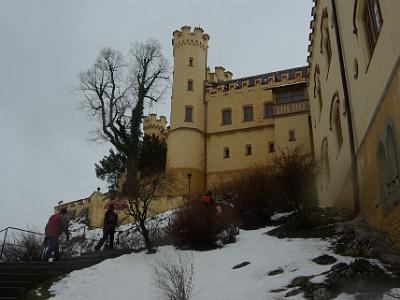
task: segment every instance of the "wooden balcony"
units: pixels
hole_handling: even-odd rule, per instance
[[[285,115],[292,114],[308,112],[310,111],[309,102],[308,100],[302,100],[304,101],[299,101],[288,103],[282,104],[278,104],[274,105],[274,117],[277,117]]]

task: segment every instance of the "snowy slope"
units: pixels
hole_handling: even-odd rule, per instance
[[[328,270],[332,266],[320,266],[310,260],[322,254],[328,254],[337,258],[339,262],[352,262],[353,258],[338,256],[329,250],[329,242],[318,239],[280,239],[264,234],[270,227],[258,230],[250,231],[241,231],[236,243],[227,245],[220,249],[209,251],[200,252],[178,251],[184,255],[193,255],[194,269],[194,300],[207,299],[223,300],[248,299],[282,299],[287,291],[273,294],[270,290],[283,288],[294,278],[301,275],[316,275]],[[65,278],[52,286],[51,291],[56,295],[51,299],[64,300],[77,299],[87,300],[91,299],[100,300],[107,300],[116,297],[120,299],[160,299],[157,291],[152,284],[151,265],[169,255],[175,255],[176,250],[171,246],[160,247],[156,254],[148,255],[144,253],[132,254],[109,260],[89,268],[73,272]],[[269,272],[281,267],[285,272],[274,276],[268,276]],[[231,267],[245,261],[251,262],[247,266],[237,269]],[[286,299],[303,299],[300,294]],[[351,299],[343,295],[344,299]]]

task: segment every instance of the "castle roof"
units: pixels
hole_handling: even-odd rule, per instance
[[[296,72],[301,72],[302,76],[306,76],[307,72],[307,66],[302,66],[300,67],[292,68],[283,70],[266,73],[252,76],[248,77],[239,78],[221,82],[211,83],[208,84],[208,87],[212,87],[216,88],[217,86],[234,84],[235,85],[242,86],[242,82],[248,81],[250,86],[254,84],[256,79],[261,79],[261,84],[267,83],[268,82],[268,78],[273,77],[275,77],[276,81],[280,81],[282,77],[283,74],[288,74],[288,80],[295,79],[295,76]]]

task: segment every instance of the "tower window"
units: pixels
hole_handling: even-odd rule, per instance
[[[273,112],[274,108],[273,104],[264,104],[264,118],[272,118],[273,116]]]
[[[250,145],[246,145],[245,148],[245,155],[247,156],[252,155],[252,146]]]
[[[185,122],[193,122],[193,107],[190,106],[186,106],[185,109]]]
[[[187,83],[187,90],[189,91],[193,91],[193,80],[189,79]]]
[[[232,123],[231,114],[231,109],[226,109],[222,111],[222,123],[223,125],[227,125]]]
[[[229,148],[230,147],[225,147],[223,150],[223,158],[229,158],[230,157]]]
[[[336,135],[337,139],[338,147],[340,148],[341,144],[342,146],[343,140],[342,131],[340,117],[339,109],[339,105],[337,105],[335,110],[334,121]]]
[[[329,68],[332,56],[332,50],[331,46],[329,30],[327,26],[326,31],[326,35],[325,44],[326,56],[328,65],[328,69]]]
[[[367,0],[366,5],[364,17],[364,22],[366,31],[367,39],[370,53],[371,55],[374,49],[383,23],[382,18],[381,12],[378,0]]]
[[[189,57],[189,66],[194,66],[194,64],[193,61],[194,63],[194,58],[193,57]]]
[[[253,121],[253,107],[251,106],[245,106],[243,109],[244,119],[243,117],[244,121]]]
[[[271,153],[275,152],[275,146],[274,142],[269,142],[268,145],[268,152]]]
[[[296,141],[295,130],[289,130],[288,135],[288,140],[291,141]]]

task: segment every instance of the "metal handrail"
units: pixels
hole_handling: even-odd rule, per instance
[[[24,232],[39,235],[44,236],[45,234],[32,231],[24,229],[14,227],[10,226],[0,231],[0,233],[5,232],[2,245],[1,247],[0,256],[0,260],[1,262],[3,255],[5,246],[7,243],[6,244],[8,232],[11,229],[22,232]]]
[[[7,245],[7,238],[8,232],[10,229],[19,231],[38,235],[43,236],[45,236],[45,234],[15,227],[10,226],[0,230],[0,233],[5,232],[1,248],[0,255],[0,261],[2,261],[5,245]],[[120,243],[119,238],[120,234],[133,230],[135,232],[139,231],[137,227],[133,222],[133,226],[124,230],[116,230],[117,236],[117,244],[119,244]],[[83,227],[84,231],[85,234],[86,231],[86,227],[89,227],[88,225],[84,225],[80,227],[73,230],[70,230],[70,232],[76,232],[82,229]],[[166,217],[158,220],[160,222],[167,219],[176,213],[177,212],[173,212],[173,213]],[[148,221],[151,221],[157,219],[154,215],[153,217],[148,218]],[[103,227],[91,226],[90,227],[96,229],[102,228]],[[87,238],[85,238],[94,241],[98,239]]]
[[[1,230],[0,229],[0,233],[9,229],[12,229],[25,232],[30,233],[41,235],[45,235],[44,233],[40,233],[28,230],[23,229],[10,226],[5,228]]]

